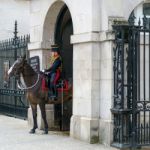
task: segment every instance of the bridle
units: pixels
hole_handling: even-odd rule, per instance
[[[24,80],[24,78],[26,74],[25,73],[23,77],[23,75],[24,69],[26,68],[24,68],[26,63],[26,61],[23,61],[22,66],[21,64],[22,67],[17,68],[21,71],[16,71],[18,69],[14,68],[15,70],[15,72],[14,76],[16,77],[17,85],[20,90],[28,90],[26,91],[34,89],[38,84],[40,80],[40,75],[38,72],[37,77],[37,78],[35,82],[36,83],[32,83],[34,84],[30,86],[26,86],[26,84]],[[14,66],[15,68],[15,64],[17,64],[18,60],[17,61],[17,62],[16,61],[10,69],[9,68],[8,74],[10,74],[13,68]],[[31,74],[34,75],[35,75],[35,73]],[[29,74],[26,75],[29,76]]]

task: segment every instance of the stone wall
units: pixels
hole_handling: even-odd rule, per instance
[[[82,0],[12,0],[0,0],[0,40],[10,38],[13,36],[14,26],[15,19],[18,21],[18,27],[19,35],[30,34],[31,38],[31,42],[29,46],[30,57],[37,55],[40,57],[40,69],[47,68],[48,61],[50,53],[50,47],[54,42],[54,34],[57,17],[64,4],[67,6],[71,14],[73,25],[73,34],[70,38],[73,45],[73,115],[71,119],[71,125],[70,136],[92,143],[100,141],[102,144],[111,145],[112,139],[113,117],[110,110],[113,106],[113,44],[114,36],[112,30],[113,21],[117,19],[127,21],[134,8],[138,11],[135,15],[139,16],[141,9],[141,4],[144,2],[149,2],[149,0]],[[49,126],[53,127],[54,115],[54,109],[52,105],[47,106],[48,119],[51,122]],[[42,126],[41,118],[39,115],[38,120],[39,124],[41,124],[40,129]],[[29,108],[29,119],[31,123],[32,121]]]
[[[112,136],[113,118],[110,110],[113,105],[113,43],[114,37],[112,29],[113,20],[118,19],[127,21],[130,14],[134,8],[138,5],[144,1],[140,0],[110,0],[81,0],[65,0],[61,1],[57,0],[37,0],[35,1],[31,1],[31,43],[29,46],[30,52],[33,56],[35,51],[40,51],[39,55],[41,56],[41,62],[45,61],[44,55],[44,51],[49,49],[51,44],[53,44],[54,40],[54,32],[56,20],[59,12],[64,4],[66,4],[71,14],[73,23],[73,34],[71,37],[71,42],[73,45],[73,115],[71,119],[71,130],[70,132],[71,136],[92,143],[99,141],[104,144],[110,145],[112,141]],[[45,67],[46,64],[43,63],[41,68]]]

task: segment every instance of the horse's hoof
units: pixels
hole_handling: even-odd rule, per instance
[[[34,134],[35,133],[35,129],[31,129],[29,133],[32,134]]]
[[[44,134],[48,134],[48,129],[45,129],[44,132]]]

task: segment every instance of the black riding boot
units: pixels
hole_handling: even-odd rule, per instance
[[[51,97],[53,100],[57,100],[57,96],[56,89],[54,85],[51,85]]]

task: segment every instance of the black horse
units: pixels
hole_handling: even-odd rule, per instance
[[[67,94],[64,94],[60,93],[64,91],[60,91],[58,95],[57,101],[52,100],[48,98],[48,90],[42,90],[42,81],[44,76],[40,73],[36,73],[33,69],[27,62],[27,61],[24,56],[23,58],[18,58],[10,68],[8,71],[8,80],[11,76],[15,76],[18,82],[18,88],[23,89],[21,90],[26,90],[26,97],[30,104],[32,109],[33,119],[33,127],[30,131],[30,133],[35,133],[36,128],[38,127],[37,122],[37,105],[38,103],[41,111],[41,113],[44,123],[44,133],[47,134],[48,134],[48,125],[46,117],[45,106],[45,104],[58,104],[62,103],[62,98],[61,96],[63,95],[63,102],[72,99],[72,87],[71,85],[69,86]]]

